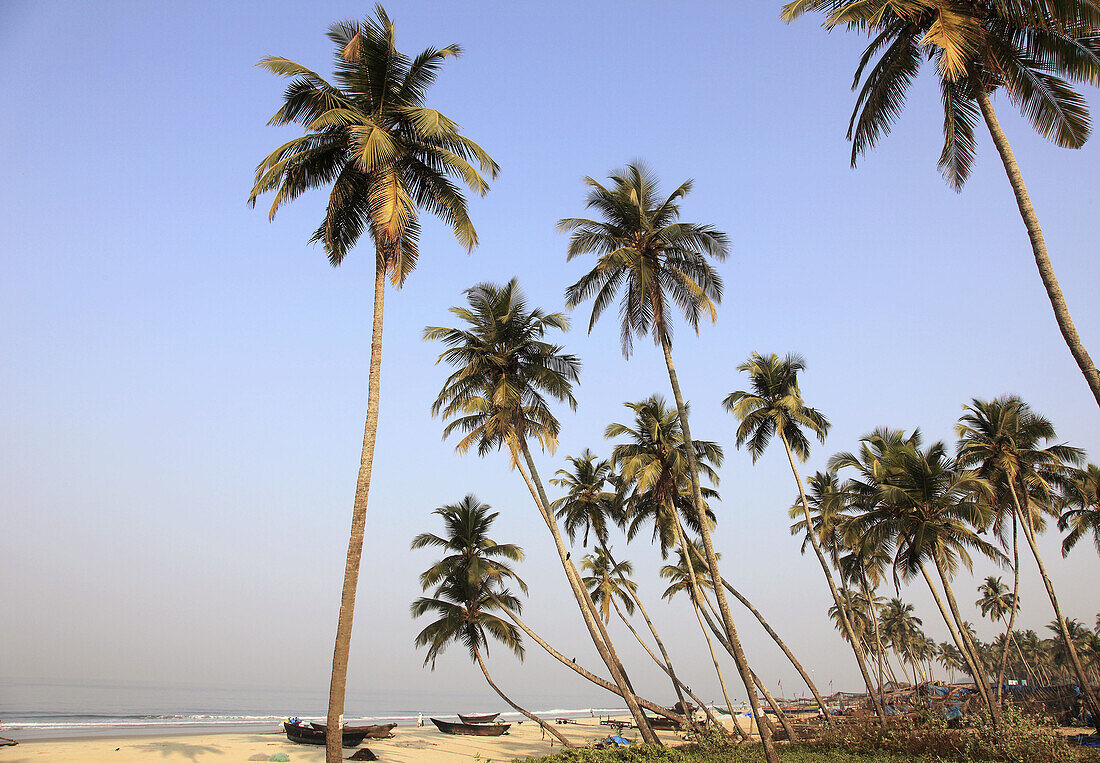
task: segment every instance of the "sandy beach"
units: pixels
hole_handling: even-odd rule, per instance
[[[41,739],[26,741],[14,747],[0,748],[0,763],[49,760],[112,761],[123,763],[142,761],[217,761],[227,763],[251,760],[253,755],[285,753],[292,762],[324,762],[324,748],[290,743],[283,732],[273,730],[266,732],[71,739]],[[560,744],[528,720],[522,724],[513,724],[507,735],[499,737],[445,736],[428,723],[425,727],[406,726],[396,728],[391,739],[371,740],[367,746],[383,761],[394,763],[444,763],[475,760],[503,762],[548,754],[560,749]],[[575,719],[557,727],[565,736],[578,745],[588,744],[608,736],[613,731],[595,719]],[[658,732],[665,743],[677,743],[679,735],[673,732]],[[627,729],[621,735],[637,742],[637,731]],[[355,751],[347,748],[345,758]]]

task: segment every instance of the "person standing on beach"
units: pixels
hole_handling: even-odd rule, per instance
[[[423,727],[423,715],[421,711],[418,715],[417,726],[419,727]]]

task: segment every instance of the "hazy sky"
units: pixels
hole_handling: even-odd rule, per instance
[[[0,676],[326,686],[366,402],[373,258],[366,242],[337,270],[307,240],[323,214],[324,194],[309,195],[284,208],[274,222],[245,204],[256,163],[295,132],[266,126],[286,83],[253,66],[264,55],[283,55],[326,74],[332,70],[327,25],[370,12],[367,2],[73,3],[16,1],[0,6],[1,182],[0,377],[0,605]],[[381,417],[348,687],[413,690],[481,679],[459,649],[443,655],[434,676],[421,667],[408,607],[434,554],[407,550],[415,533],[438,529],[430,510],[472,492],[501,512],[494,536],[527,549],[528,619],[564,652],[596,665],[546,532],[504,455],[458,457],[428,410],[448,370],[433,364],[440,349],[419,340],[424,325],[446,325],[466,286],[518,277],[535,305],[563,310],[562,291],[592,263],[565,263],[566,239],[553,224],[583,212],[583,180],[641,157],[659,174],[666,190],[694,177],[682,216],[729,232],[733,256],[718,268],[727,286],[718,321],[696,337],[681,324],[674,339],[681,383],[693,406],[693,433],[726,446],[716,538],[725,574],[756,603],[816,675],[821,688],[859,688],[851,655],[824,617],[829,596],[815,559],[801,557],[785,512],[797,492],[778,448],[756,464],[732,446],[734,423],[719,401],[746,384],[735,369],[752,351],[804,354],[803,395],[834,422],[827,444],[816,447],[804,475],[878,425],[923,429],[928,440],[946,438],[967,400],[1016,392],[1053,420],[1061,438],[1100,456],[1100,415],[1055,326],[1008,183],[986,132],[979,133],[979,159],[963,194],[950,191],[936,170],[942,117],[932,76],[920,77],[894,133],[852,171],[845,132],[854,97],[848,88],[864,41],[848,33],[825,34],[813,17],[785,27],[774,3],[391,3],[389,7],[403,52],[459,41],[466,55],[448,62],[428,100],[495,156],[503,171],[487,197],[470,203],[482,245],[468,257],[443,227],[426,218],[420,267],[402,291],[387,293]],[[1077,327],[1095,357],[1100,356],[1100,260],[1096,255],[1100,148],[1064,151],[1037,137],[1003,96],[994,101],[1020,161]],[[660,355],[644,341],[629,362],[621,357],[613,310],[588,336],[583,309],[563,342],[584,361],[577,413],[563,409],[561,447],[538,458],[544,480],[586,446],[606,455],[605,425],[630,419],[623,403],[669,389]],[[660,603],[659,559],[643,542],[614,548],[635,562],[641,589],[690,683],[717,698],[699,635],[683,604]],[[1063,562],[1053,532],[1042,545],[1067,614],[1091,625],[1100,605],[1097,554],[1086,541]],[[736,613],[749,658],[768,682],[798,693],[794,672],[743,610]],[[532,643],[520,693],[601,696],[538,654]],[[673,698],[622,627],[611,627],[638,687],[657,700]],[[1053,617],[1030,560],[1024,562],[1021,626],[1039,629]],[[929,597],[917,587],[902,589],[937,641],[948,638]],[[986,567],[956,584],[965,616],[978,621],[975,588]],[[514,689],[516,662],[499,649],[491,662]]]

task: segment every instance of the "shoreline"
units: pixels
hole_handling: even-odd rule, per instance
[[[0,763],[20,763],[43,760],[112,761],[118,763],[136,763],[154,759],[168,763],[245,761],[256,755],[286,753],[293,762],[324,763],[324,747],[291,743],[283,732],[268,726],[261,731],[207,731],[199,733],[174,732],[143,735],[121,735],[67,738],[53,737],[21,740],[19,745],[0,748]],[[458,763],[474,760],[508,761],[546,755],[561,749],[561,745],[532,721],[514,722],[506,735],[498,737],[458,736],[442,734],[425,718],[425,726],[398,726],[390,739],[370,740],[366,744],[381,760],[393,763]],[[578,746],[587,745],[616,733],[597,718],[582,717],[554,726]],[[666,745],[680,741],[679,732],[657,732]],[[625,729],[621,735],[634,742],[639,741],[637,730]],[[354,748],[345,748],[345,758],[354,752]],[[614,719],[630,720],[617,714]]]

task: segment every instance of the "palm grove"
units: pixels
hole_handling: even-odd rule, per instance
[[[526,486],[558,554],[564,576],[603,668],[590,669],[566,658],[521,620],[521,548],[489,538],[494,514],[473,495],[437,510],[446,534],[421,533],[412,545],[448,553],[421,576],[426,595],[413,604],[413,615],[437,617],[417,638],[431,664],[451,642],[459,642],[506,703],[527,714],[492,678],[482,657],[491,639],[523,657],[525,636],[578,675],[623,699],[646,742],[659,743],[646,714],[681,717],[635,691],[610,634],[612,614],[641,645],[658,671],[666,676],[679,700],[706,706],[681,676],[647,609],[629,561],[612,555],[615,528],[629,540],[647,532],[666,560],[664,598],[687,597],[728,708],[734,710],[722,662],[732,661],[759,728],[767,760],[778,760],[763,702],[771,705],[787,737],[795,733],[741,647],[731,596],[763,626],[825,709],[811,676],[761,613],[724,575],[714,542],[722,445],[692,438],[688,398],[675,372],[674,325],[681,319],[697,332],[701,319],[716,320],[724,286],[715,266],[729,255],[729,237],[712,225],[682,222],[680,204],[693,188],[689,180],[664,197],[652,172],[636,162],[600,181],[586,177],[588,217],[564,217],[557,227],[569,236],[566,259],[587,258],[588,271],[564,291],[568,308],[591,304],[589,330],[617,302],[622,355],[631,357],[637,339],[651,339],[667,369],[671,405],[659,394],[626,405],[634,420],[607,426],[608,459],[584,450],[546,480],[532,449],[553,455],[561,429],[554,405],[574,406],[581,361],[552,340],[569,326],[565,315],[529,305],[517,281],[477,284],[452,311],[456,325],[426,328],[424,338],[444,345],[439,361],[451,369],[432,408],[460,453],[502,454]],[[827,614],[847,641],[877,714],[887,679],[931,677],[933,663],[970,675],[993,719],[1000,709],[1002,679],[1078,682],[1095,719],[1100,709],[1088,687],[1100,668],[1098,635],[1063,613],[1035,537],[1056,524],[1065,533],[1064,554],[1089,535],[1100,551],[1099,471],[1079,450],[1057,442],[1053,425],[1016,397],[970,401],[958,423],[958,444],[924,443],[920,433],[877,428],[852,452],[833,455],[826,470],[803,479],[797,467],[809,457],[811,438],[826,441],[828,417],[802,402],[798,379],[806,364],[799,356],[754,353],[742,366],[750,389],[733,391],[724,400],[734,443],[758,459],[773,441],[783,446],[797,490],[792,530],[818,558],[833,604]],[[340,727],[379,408],[385,281],[398,289],[417,266],[421,212],[439,217],[468,252],[478,241],[460,185],[483,195],[499,167],[453,120],[424,104],[445,61],[462,53],[454,44],[409,57],[396,50],[394,24],[379,5],[371,18],[332,25],[333,82],[289,59],[268,56],[259,65],[290,80],[271,125],[298,125],[304,133],[275,149],[258,167],[249,202],[273,192],[270,214],[308,190],[328,189],[328,204],[313,238],[337,267],[366,233],[376,259],[367,412],[333,660],[327,728]],[[1062,146],[1079,148],[1089,136],[1089,111],[1068,82],[1100,83],[1100,7],[1096,3],[846,2],[803,0],[783,7],[786,20],[822,10],[826,27],[846,26],[873,38],[855,74],[864,81],[852,119],[853,162],[888,132],[923,58],[934,61],[943,96],[945,142],[939,165],[954,187],[962,187],[973,161],[977,116],[985,120],[1007,170],[1059,328],[1099,404],[1100,379],[1071,321],[1014,157],[993,111],[991,95],[999,91],[1022,110],[1039,132]],[[976,639],[955,594],[975,554],[990,559],[1012,573],[1012,586],[993,576],[980,585],[979,613],[1004,625],[1004,635],[988,646]],[[1033,560],[1054,614],[1048,638],[1014,628],[1023,555]],[[876,593],[885,587],[918,580],[929,588],[951,641],[937,645],[924,635],[911,604]],[[562,533],[587,551],[578,567]],[[326,759],[339,760],[339,735],[331,733]],[[547,484],[562,492],[552,501]]]

